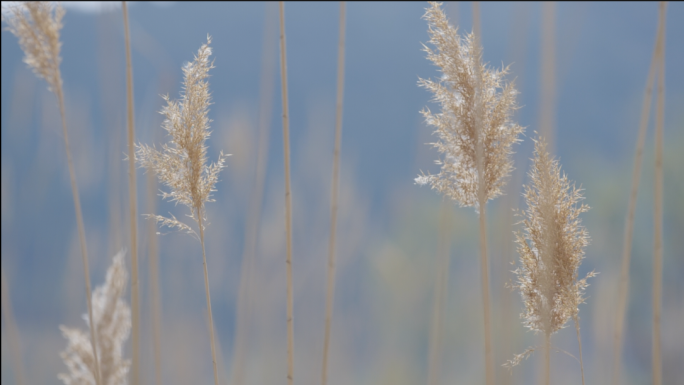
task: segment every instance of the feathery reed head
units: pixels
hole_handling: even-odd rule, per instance
[[[102,384],[107,385],[122,385],[127,383],[126,377],[130,366],[130,360],[123,360],[122,355],[123,344],[130,334],[131,322],[131,315],[130,308],[122,298],[127,284],[127,273],[124,262],[125,253],[121,251],[113,259],[112,265],[108,268],[104,285],[96,288],[93,292],[92,300],[93,306],[93,320],[97,333],[98,356],[100,365]],[[75,329],[59,326],[68,343],[67,349],[59,354],[69,369],[69,374],[61,374],[57,376],[67,385],[95,384],[95,368],[89,334],[79,329]],[[88,317],[84,314],[84,318],[88,323]]]
[[[212,51],[209,46],[211,39],[208,35],[207,42],[201,46],[193,62],[187,63],[183,68],[184,77],[183,90],[180,101],[174,101],[165,96],[167,104],[161,112],[165,117],[163,127],[171,137],[169,144],[164,144],[161,151],[143,144],[137,145],[137,156],[141,166],[155,172],[161,182],[170,188],[171,192],[162,192],[162,197],[176,203],[180,203],[190,208],[192,218],[199,223],[200,219],[197,215],[204,217],[204,203],[212,201],[211,194],[218,179],[218,175],[223,166],[225,156],[221,153],[216,163],[207,166],[207,148],[205,144],[210,135],[208,112],[211,99],[207,81],[209,69],[214,68],[209,59]],[[170,218],[156,215],[149,215],[162,225],[194,233],[189,226],[177,220],[172,214]]]
[[[6,29],[19,38],[19,44],[25,55],[24,61],[33,71],[36,75],[45,79],[48,83],[50,90],[57,90],[62,81],[59,66],[61,61],[60,54],[60,31],[63,25],[61,21],[65,12],[60,4],[55,5],[51,2],[23,2],[10,5],[3,4],[3,12],[2,19],[8,24]]]
[[[511,121],[511,114],[517,107],[515,99],[517,92],[512,83],[503,83],[509,69],[494,70],[481,62],[481,48],[476,46],[473,33],[461,38],[455,28],[451,26],[440,7],[442,3],[432,2],[423,18],[428,21],[431,44],[435,46],[436,50],[424,46],[428,59],[441,69],[442,77],[437,81],[421,78],[418,84],[434,93],[433,100],[441,105],[442,112],[435,114],[428,109],[421,111],[428,124],[435,127],[439,140],[432,145],[445,155],[443,162],[437,159],[436,163],[442,166],[439,175],[422,175],[415,179],[416,183],[422,185],[430,183],[431,187],[459,202],[461,206],[478,206],[478,185],[480,176],[484,178],[484,202],[499,196],[507,175],[512,171],[511,148],[512,144],[519,141],[518,136],[525,129]],[[480,175],[477,165],[477,151],[478,141],[482,142],[484,176]]]
[[[521,316],[524,320],[525,326],[536,332],[551,334],[561,329],[570,317],[575,317],[579,311],[578,306],[585,301],[584,290],[588,286],[586,279],[597,274],[591,271],[585,278],[578,280],[578,268],[584,257],[584,249],[589,241],[589,237],[579,218],[580,214],[589,210],[588,206],[580,203],[583,199],[581,191],[568,181],[567,175],[562,174],[558,161],[551,158],[542,137],[535,141],[535,155],[529,176],[532,184],[524,187],[523,195],[527,203],[527,209],[524,213],[522,222],[525,232],[516,232],[516,238],[522,266],[515,271],[518,277],[517,286],[520,290],[525,304],[525,311]]]

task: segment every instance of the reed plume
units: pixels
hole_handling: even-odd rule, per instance
[[[508,67],[498,70],[490,68],[482,62],[478,31],[461,37],[456,29],[450,25],[441,8],[441,3],[431,2],[423,18],[428,21],[430,42],[437,50],[423,46],[428,58],[439,68],[443,76],[438,81],[420,79],[419,85],[434,93],[433,101],[440,104],[442,112],[434,114],[427,108],[422,111],[428,125],[435,126],[438,139],[433,145],[445,158],[435,162],[442,167],[438,175],[423,174],[414,180],[421,185],[429,184],[432,188],[456,201],[462,206],[474,206],[480,217],[480,239],[482,287],[484,318],[486,384],[491,385],[494,381],[494,372],[491,340],[490,319],[489,277],[486,244],[485,206],[487,201],[501,195],[505,180],[512,170],[511,146],[519,141],[518,136],[525,130],[511,120],[511,114],[517,107],[515,99],[517,92],[512,83],[505,83]],[[475,21],[479,27],[479,8],[474,7]]]
[[[122,10],[125,36],[126,58],[127,115],[127,137],[129,170],[129,210],[131,239],[131,271],[132,275],[131,290],[132,320],[132,370],[131,377],[133,385],[138,385],[140,381],[140,313],[139,289],[138,266],[137,227],[137,195],[135,165],[135,150],[134,143],[135,135],[134,116],[133,83],[130,42],[130,38],[127,5],[125,1],[122,1]]]
[[[7,16],[2,11],[2,20],[7,23],[7,29],[19,39],[19,44],[25,55],[23,60],[37,76],[47,81],[49,90],[56,94],[58,100],[70,179],[84,272],[89,323],[93,325],[93,314],[86,239],[79,194],[69,142],[66,121],[65,108],[60,65],[61,61],[60,52],[61,47],[60,32],[65,11],[60,4],[54,5],[49,2],[24,2],[2,7],[7,10]],[[95,328],[90,328],[90,335],[91,351],[95,358],[94,363],[95,384],[100,385],[100,375],[99,362],[97,358],[97,341]]]
[[[189,217],[193,219],[197,226],[202,247],[204,274],[214,377],[216,385],[218,380],[215,341],[204,239],[205,203],[214,201],[211,197],[220,172],[224,165],[225,156],[221,152],[216,163],[208,165],[206,141],[210,137],[208,111],[211,99],[207,81],[209,69],[214,68],[209,59],[212,51],[209,45],[212,39],[207,35],[207,43],[201,46],[193,62],[189,62],[183,67],[184,79],[184,90],[181,94],[181,101],[171,101],[168,96],[163,96],[168,105],[160,111],[165,117],[163,127],[170,137],[170,143],[162,145],[162,151],[144,144],[137,145],[138,160],[142,167],[154,172],[161,183],[169,187],[170,191],[162,191],[161,198],[185,205],[190,211]],[[155,220],[158,224],[184,231],[197,236],[197,231],[174,216],[166,217],[149,213],[147,217]]]
[[[547,150],[547,145],[542,137],[535,141],[535,154],[529,175],[531,185],[524,186],[523,196],[528,204],[522,219],[523,231],[516,232],[516,240],[521,260],[521,266],[514,272],[517,276],[516,287],[520,290],[526,310],[521,314],[524,325],[536,333],[545,333],[545,383],[550,384],[550,336],[563,327],[570,318],[574,319],[579,332],[578,314],[580,305],[585,301],[584,292],[587,286],[587,279],[596,275],[592,270],[585,278],[578,279],[578,268],[584,257],[584,249],[589,241],[589,237],[579,218],[580,214],[589,210],[588,206],[582,203],[581,189],[576,188],[561,171],[559,162],[551,157]],[[511,367],[518,364],[534,350],[529,348],[524,354],[517,355],[504,366]]]
[[[101,380],[104,385],[127,385],[127,375],[131,364],[130,360],[122,359],[123,343],[128,339],[131,328],[131,310],[122,297],[127,284],[127,273],[124,261],[124,252],[120,251],[114,258],[111,265],[107,271],[105,285],[96,288],[92,295],[93,299],[93,316],[94,324],[89,323],[87,316],[83,317],[88,324],[89,329],[97,329],[99,356],[99,366],[101,370]],[[68,341],[67,349],[59,354],[69,369],[69,374],[59,374],[58,378],[68,385],[78,385],[95,384],[96,373],[95,369],[98,359],[93,356],[87,334],[81,330],[64,326],[60,326],[63,335]]]

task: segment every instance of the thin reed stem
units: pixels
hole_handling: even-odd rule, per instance
[[[284,3],[282,0],[279,4],[280,30],[280,55],[282,94],[283,114],[283,136],[284,156],[285,188],[286,224],[286,266],[287,288],[287,336],[288,346],[287,350],[288,360],[288,384],[293,385],[294,351],[293,304],[292,263],[292,209],[290,179],[290,151],[288,99],[287,78],[286,39],[285,34]]]
[[[640,124],[635,153],[628,211],[624,227],[622,261],[619,286],[617,314],[614,330],[614,339],[613,354],[614,355],[612,385],[620,385],[621,358],[625,318],[627,310],[630,274],[630,265],[635,213],[643,155],[651,106],[654,80],[662,43],[664,20],[660,16],[657,34],[646,83],[642,105]]]
[[[582,347],[579,322],[579,317],[575,316],[573,318],[576,330],[579,348],[579,358],[581,370],[582,385],[585,385],[584,372],[583,364],[582,351]]]
[[[542,2],[542,39],[541,46],[542,52],[541,75],[541,102],[539,120],[541,135],[547,140],[549,151],[555,153],[555,134],[556,96],[556,38],[556,2]]]
[[[476,91],[475,119],[476,145],[476,162],[478,177],[478,200],[480,243],[481,281],[481,288],[483,299],[484,326],[485,376],[487,385],[494,385],[494,370],[491,333],[489,278],[487,251],[486,230],[486,212],[485,208],[487,200],[485,190],[484,138],[482,126],[482,115],[483,111],[482,98],[482,94],[483,90],[478,88]],[[481,57],[481,37],[480,14],[479,2],[473,2],[473,27],[475,38],[476,59]],[[482,84],[482,73],[481,66],[477,64],[476,68],[477,84]]]
[[[157,230],[155,222],[148,220],[148,250],[150,290],[152,313],[151,317],[152,323],[153,352],[155,376],[155,385],[162,385],[161,362],[161,312],[160,288],[159,279],[159,267],[157,237]],[[156,212],[156,177],[153,172],[149,172],[147,178],[147,203],[149,212]]]
[[[328,282],[327,288],[325,322],[322,377],[322,385],[326,385],[328,370],[328,360],[332,315],[334,298],[335,276],[335,249],[337,218],[338,207],[340,155],[342,122],[344,80],[345,35],[346,3],[341,0],[340,7],[338,57],[337,92],[335,137],[333,167],[331,194],[331,218],[329,244],[329,253],[327,278]]]
[[[140,311],[137,242],[137,189],[136,184],[134,136],[135,138],[134,115],[132,65],[127,5],[125,1],[122,1],[122,8],[125,37],[126,59],[127,116],[127,134],[129,173],[129,206],[131,246],[131,299],[132,321],[132,357],[131,380],[133,385],[138,385],[140,382]]]
[[[432,326],[430,342],[428,377],[427,385],[438,385],[440,378],[442,359],[442,341],[445,307],[448,290],[450,255],[450,251],[451,215],[452,215],[450,203],[444,198],[441,205],[440,214],[439,238],[436,268],[437,266],[437,277],[435,281],[435,291]]]
[[[213,319],[210,296],[208,273],[206,258],[202,219],[202,211],[200,207],[196,208],[200,234],[200,239],[202,247],[205,288],[206,294],[207,305],[209,324],[210,340],[212,357],[213,371],[215,381],[215,385],[219,384],[217,365],[215,341]]]
[[[245,244],[242,259],[238,296],[236,329],[235,334],[235,349],[233,365],[233,384],[242,385],[244,381],[247,351],[248,345],[246,341],[249,335],[250,324],[249,320],[251,316],[253,303],[251,286],[253,281],[253,275],[264,190],[265,179],[268,160],[268,144],[269,140],[274,86],[275,47],[277,40],[275,25],[272,21],[275,16],[275,4],[267,3],[266,8],[264,26],[264,35],[260,84],[259,135],[257,152],[256,173],[250,203],[249,214],[246,221]]]
[[[546,332],[548,333],[544,333],[544,385],[551,385],[550,378],[550,353],[551,349],[550,338],[550,333]]]
[[[61,81],[57,83],[56,92],[58,99],[62,123],[64,139],[71,184],[80,243],[86,288],[86,296],[88,309],[89,325],[95,325],[93,320],[92,297],[87,251],[85,236],[85,232],[79,194],[75,175],[75,171],[71,154],[66,123],[64,101],[62,86]],[[95,367],[95,377],[96,385],[101,385],[101,380],[100,364],[98,358],[97,343],[95,327],[89,327]]]
[[[660,63],[658,77],[655,135],[655,170],[654,193],[654,253],[653,276],[653,328],[652,361],[652,385],[662,385],[661,339],[662,286],[662,272],[663,268],[662,253],[663,201],[663,140],[664,106],[665,38],[665,24],[666,2],[660,2],[660,13],[663,31],[661,37]]]
[[[17,385],[22,385],[27,384],[20,344],[18,328],[17,328],[10,301],[9,286],[5,277],[4,270],[0,268],[1,274],[1,287],[2,311],[4,316],[6,335],[8,342],[13,368],[14,380]]]

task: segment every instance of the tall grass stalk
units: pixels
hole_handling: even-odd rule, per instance
[[[122,8],[125,38],[126,60],[127,115],[127,136],[129,172],[129,203],[131,255],[131,297],[132,319],[132,362],[131,379],[133,385],[138,385],[140,382],[140,311],[137,242],[137,196],[135,162],[135,153],[134,140],[135,136],[134,115],[133,86],[132,64],[127,6],[126,1],[122,1]]]
[[[288,372],[287,379],[289,385],[293,385],[294,357],[294,339],[293,316],[293,294],[292,271],[292,207],[290,177],[290,149],[289,126],[289,115],[287,79],[286,38],[285,33],[284,2],[280,0],[279,7],[280,31],[280,57],[283,118],[284,173],[285,175],[285,197],[286,259],[287,301],[287,354]]]
[[[276,24],[272,22],[275,18],[276,7],[274,3],[265,3],[264,34],[260,83],[259,132],[255,180],[246,222],[245,243],[242,259],[238,297],[235,336],[235,343],[233,363],[233,384],[242,385],[245,377],[246,358],[248,354],[248,340],[253,301],[252,284],[258,237],[268,157],[268,148],[274,87],[276,58],[275,51],[277,40]]]
[[[634,228],[634,222],[636,206],[643,155],[651,106],[654,81],[662,47],[662,40],[664,32],[664,21],[663,14],[660,14],[657,33],[650,65],[647,77],[642,104],[640,124],[634,158],[632,180],[628,210],[626,218],[623,237],[622,260],[620,275],[617,310],[614,331],[613,358],[613,368],[612,385],[620,385],[622,347],[624,335],[625,316],[627,311],[630,275],[630,265]]]
[[[152,221],[148,221],[148,251],[150,299],[152,312],[151,317],[152,325],[153,353],[155,380],[156,385],[162,385],[161,360],[161,349],[162,317],[159,276],[159,256],[157,240],[157,234],[156,224]],[[147,173],[147,208],[149,212],[156,212],[156,197],[157,188],[156,175],[152,172]]]
[[[8,341],[8,345],[13,366],[14,380],[17,385],[22,385],[27,384],[22,355],[18,329],[16,325],[15,319],[13,314],[9,291],[9,287],[4,273],[4,269],[0,269],[1,273],[1,287],[2,311],[5,324],[5,335]]]
[[[342,124],[344,85],[345,32],[346,3],[341,0],[340,5],[338,56],[337,91],[335,137],[331,194],[331,217],[328,255],[327,288],[325,318],[324,347],[323,352],[322,385],[326,385],[328,372],[328,361],[332,316],[334,299],[335,277],[335,247],[338,205],[339,183],[340,155]]]
[[[555,134],[556,98],[556,2],[551,1],[542,3],[542,19],[541,48],[542,52],[541,75],[541,103],[539,111],[539,125],[542,136],[546,138],[550,151],[554,153],[556,139]]]
[[[441,205],[440,214],[439,239],[437,254],[437,276],[435,282],[434,295],[433,316],[430,341],[428,376],[428,385],[437,385],[440,379],[442,359],[442,345],[444,317],[448,291],[449,277],[450,253],[450,237],[452,225],[452,211],[448,201],[444,198]]]
[[[63,90],[63,81],[61,76],[60,65],[61,60],[60,53],[61,48],[60,31],[63,25],[61,21],[65,12],[61,5],[52,5],[48,2],[27,2],[18,5],[14,5],[7,9],[12,14],[7,16],[3,15],[3,19],[8,25],[8,30],[18,37],[21,48],[25,55],[24,61],[33,71],[36,75],[46,80],[50,89],[57,96],[62,124],[64,141],[76,218],[85,279],[89,323],[93,325],[92,297],[85,232],[78,188],[69,141],[66,120]],[[101,384],[101,375],[98,354],[95,328],[90,328],[90,342],[93,353],[95,370],[94,376],[97,385]]]
[[[655,141],[655,170],[654,193],[654,253],[653,276],[653,321],[652,364],[652,385],[662,385],[661,339],[662,286],[663,265],[662,253],[663,201],[663,135],[664,113],[665,41],[665,32],[666,2],[660,2],[660,19],[662,23],[661,48],[660,52],[656,108]]]
[[[486,207],[487,197],[485,191],[486,187],[484,175],[485,174],[484,149],[484,139],[481,134],[482,132],[482,113],[484,107],[481,98],[476,98],[475,131],[477,136],[476,141],[476,164],[478,175],[478,190],[477,195],[479,207],[480,258],[481,266],[481,287],[483,299],[485,354],[485,369],[486,385],[494,385],[494,369],[492,345],[491,330],[490,300],[489,283],[489,268],[487,252],[486,227]],[[473,2],[473,27],[475,39],[476,55],[478,58],[481,54],[481,37],[480,14],[479,2]],[[476,66],[475,74],[478,80],[477,84],[482,84],[482,72],[480,66]],[[475,92],[482,93],[482,89],[478,87]]]

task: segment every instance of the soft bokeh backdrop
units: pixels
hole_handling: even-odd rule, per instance
[[[436,172],[430,132],[419,113],[432,96],[417,86],[418,78],[439,76],[420,48],[428,39],[423,13],[426,3],[351,3],[347,5],[347,50],[343,128],[337,290],[332,334],[330,384],[425,384],[437,267],[440,212],[447,209],[451,258],[442,344],[441,383],[482,383],[484,368],[476,216],[472,208],[460,208],[412,182],[420,170]],[[582,217],[592,239],[579,275],[594,269],[601,274],[592,280],[580,312],[587,383],[606,383],[611,379],[612,337],[623,233],[642,96],[656,34],[657,3],[558,3],[556,10],[556,148],[565,172],[584,189],[590,211]],[[208,144],[211,157],[231,152],[213,203],[208,204],[207,254],[215,322],[221,354],[218,370],[225,383],[233,374],[237,296],[249,203],[253,190],[258,139],[259,91],[265,30],[277,31],[277,9],[273,3],[133,3],[129,8],[133,49],[137,141],[162,143],[161,115],[162,94],[178,97],[183,66],[211,34],[216,68],[211,71],[213,135]],[[2,268],[8,281],[30,383],[58,384],[56,374],[67,370],[57,354],[67,345],[57,326],[84,327],[85,297],[77,234],[56,98],[25,66],[15,36],[2,31]],[[295,382],[311,385],[320,380],[336,84],[339,4],[335,3],[286,3],[286,13],[293,172],[295,318]],[[129,246],[125,113],[125,63],[121,9],[117,4],[68,5],[62,32],[62,63],[68,123],[85,218],[93,285],[100,285],[113,254]],[[510,232],[515,228],[510,209],[517,206],[540,117],[541,61],[541,5],[525,3],[482,3],[481,10],[484,59],[495,66],[510,64],[521,95],[517,119],[527,130],[524,142],[517,146],[516,167],[506,195],[488,205],[496,366],[540,341],[520,324],[521,298],[505,288],[517,257]],[[199,245],[191,236],[164,230],[151,236],[142,216],[139,220],[143,316],[142,346],[144,383],[153,382],[148,266],[149,237],[155,235],[160,246],[163,382],[169,384],[210,383],[212,376]],[[286,374],[285,246],[280,81],[275,61],[266,183],[253,279],[254,305],[247,342],[246,383],[284,383]],[[684,378],[684,237],[684,129],[684,22],[684,3],[673,2],[668,6],[666,44],[663,338],[663,383],[671,385]],[[625,384],[649,383],[651,368],[652,206],[654,156],[652,116],[638,201],[622,376]],[[552,375],[556,384],[578,384],[579,363],[565,352],[552,355]],[[498,368],[497,383],[528,384],[538,378],[539,354],[508,373]],[[472,30],[472,3],[445,3],[446,14],[464,32]],[[578,347],[572,326],[555,335],[552,344],[577,357]],[[2,384],[14,382],[2,321]],[[150,212],[146,177],[138,170],[139,213]],[[160,213],[186,214],[179,208],[159,200],[154,202]]]

